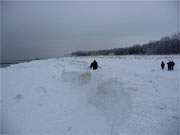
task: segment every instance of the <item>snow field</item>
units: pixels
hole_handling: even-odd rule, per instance
[[[110,56],[108,57],[75,57],[34,61],[10,66],[10,67],[0,69],[1,73],[2,95],[1,98],[2,107],[0,108],[2,113],[2,128],[1,130],[3,134],[12,135],[16,134],[29,135],[43,134],[53,135],[57,134],[78,135],[107,135],[111,134],[130,135],[175,135],[179,134],[179,78],[179,56],[124,56],[120,57]],[[176,62],[175,70],[171,72],[166,70],[162,72],[160,65],[161,60],[167,61],[170,58]],[[98,61],[101,68],[95,71],[89,70],[88,66],[94,58]]]

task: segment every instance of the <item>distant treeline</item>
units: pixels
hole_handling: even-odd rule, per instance
[[[135,45],[131,47],[122,48],[118,48],[103,50],[85,51],[79,51],[71,53],[72,56],[87,56],[104,55],[129,55],[133,54],[146,55],[150,55],[157,54],[155,55],[172,54],[180,54],[180,33],[170,36],[164,37],[157,41],[152,41],[148,43],[140,45],[140,44]]]

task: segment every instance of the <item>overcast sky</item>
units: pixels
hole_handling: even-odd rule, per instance
[[[5,0],[1,2],[2,14],[1,22],[2,24],[2,48],[3,60],[38,58],[57,57],[70,52],[78,50],[89,50],[124,47],[133,45],[139,43],[144,43],[152,40],[156,40],[164,36],[178,32],[179,5],[178,0],[144,1],[103,1],[72,1],[62,1],[58,0],[54,1],[46,0],[31,0],[33,1],[25,0]]]

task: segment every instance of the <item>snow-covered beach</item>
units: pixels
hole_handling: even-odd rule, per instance
[[[179,68],[180,60],[180,56],[176,55],[170,56],[110,56],[88,57],[65,57],[57,59],[39,60],[26,63],[17,64],[4,68],[0,68],[1,76],[1,106],[0,110],[1,114],[1,133],[6,135],[56,135],[54,134],[63,135],[135,135],[180,135],[180,121],[179,79],[180,75]],[[169,59],[173,59],[176,63],[174,71],[167,71],[167,66],[163,72],[160,67],[160,63],[163,59],[167,63]],[[95,71],[89,69],[89,64],[95,59],[97,60],[101,68]]]

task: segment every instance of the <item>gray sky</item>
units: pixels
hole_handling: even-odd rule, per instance
[[[85,0],[81,1],[73,0],[75,1],[62,1],[58,0],[54,1],[46,0],[31,0],[33,1],[25,0],[4,0],[1,2],[2,14],[2,45],[2,57],[4,61],[7,60],[30,58],[37,58],[57,57],[70,52],[78,50],[89,50],[124,47],[133,45],[138,43],[142,43],[161,38],[163,36],[169,35],[178,32],[178,15],[179,5],[178,0],[154,1],[113,1],[89,1]]]

